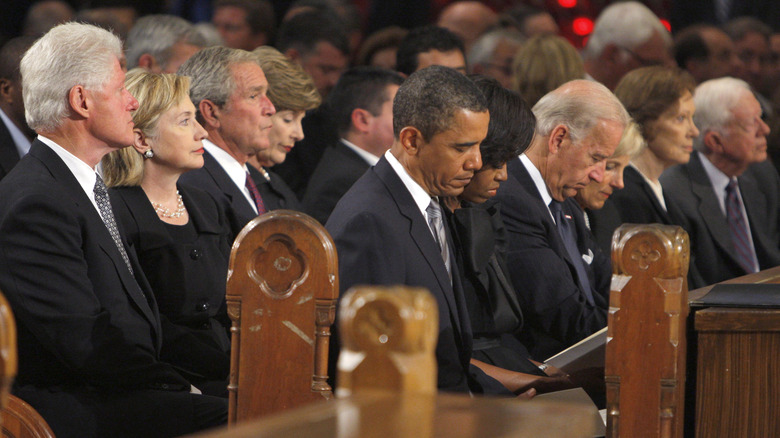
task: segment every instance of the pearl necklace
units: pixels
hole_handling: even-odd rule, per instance
[[[186,212],[186,208],[183,202],[182,197],[177,189],[177,208],[175,212],[172,212],[161,204],[152,202],[155,211],[161,218],[178,218],[182,216]]]

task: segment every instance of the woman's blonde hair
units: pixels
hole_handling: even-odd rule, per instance
[[[612,157],[618,157],[627,156],[633,159],[638,156],[641,151],[646,147],[646,141],[642,135],[641,130],[638,124],[632,120],[626,127],[619,143]]]
[[[310,75],[303,70],[300,66],[285,56],[275,48],[268,46],[260,46],[252,52],[259,56],[260,65],[267,79],[269,86],[267,95],[275,107],[277,111],[291,110],[296,111],[304,111],[318,107],[321,102],[321,97]]]
[[[566,39],[556,35],[540,35],[531,38],[524,43],[513,60],[512,88],[520,94],[532,108],[545,94],[572,80],[585,78],[585,72],[583,62],[576,50]]]
[[[190,78],[173,74],[155,74],[139,68],[128,71],[125,82],[125,88],[139,101],[139,107],[133,114],[133,121],[136,129],[140,129],[148,138],[156,138],[158,134],[158,122],[161,115],[185,99],[189,99]],[[143,177],[143,159],[140,153],[132,147],[125,148],[111,152],[102,159],[103,177],[107,186],[139,186]]]

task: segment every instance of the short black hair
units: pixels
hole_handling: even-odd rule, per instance
[[[499,168],[512,159],[517,157],[527,149],[533,137],[536,121],[530,107],[517,92],[505,88],[495,79],[480,75],[469,76],[485,97],[490,115],[489,125],[487,135],[479,147],[483,163],[494,168]]]
[[[462,110],[480,113],[488,110],[487,103],[484,96],[474,83],[464,75],[451,68],[442,66],[431,66],[416,72],[409,76],[399,88],[393,103],[393,129],[395,138],[399,139],[400,131],[406,127],[414,127],[419,130],[426,141],[430,141],[432,137],[451,128],[453,119],[457,111]]]
[[[304,54],[314,51],[316,45],[321,42],[328,42],[345,55],[349,55],[349,46],[347,36],[343,30],[344,26],[340,18],[334,12],[328,11],[317,10],[303,12],[295,15],[281,24],[276,43],[276,48],[283,53],[289,49],[293,48]]]
[[[463,55],[465,60],[465,49],[464,44],[461,38],[452,32],[445,28],[433,25],[429,25],[412,29],[401,42],[396,55],[398,71],[408,76],[415,72],[419,65],[418,55],[427,52],[434,50],[442,52],[449,52],[455,50],[459,50]]]
[[[337,83],[327,96],[326,109],[338,132],[342,136],[349,131],[351,124],[351,116],[353,111],[358,108],[364,109],[376,116],[380,114],[382,106],[390,97],[386,90],[389,85],[401,85],[405,79],[397,72],[375,67],[355,67],[343,72]]]
[[[676,63],[680,68],[685,69],[689,60],[706,60],[710,55],[709,48],[700,33],[707,27],[703,25],[693,25],[682,30],[676,35],[673,50]]]

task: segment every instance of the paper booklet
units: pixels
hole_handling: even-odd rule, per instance
[[[605,351],[607,328],[604,328],[544,361],[547,364],[554,366],[567,373],[571,374],[577,371],[585,369],[605,366]]]

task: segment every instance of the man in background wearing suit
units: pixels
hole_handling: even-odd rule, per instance
[[[526,153],[508,164],[509,179],[500,185],[496,199],[501,205],[503,218],[509,238],[507,263],[525,319],[521,340],[528,347],[533,358],[541,361],[597,331],[606,326],[609,286],[611,271],[608,259],[600,250],[588,231],[573,196],[591,180],[601,182],[605,171],[605,163],[617,147],[629,117],[622,105],[606,87],[593,81],[579,80],[567,83],[543,97],[533,108],[537,121],[535,137]]]
[[[0,50],[0,181],[23,156],[28,152],[35,133],[27,126],[22,95],[22,85],[19,65],[22,57],[36,39],[31,37],[17,37],[7,42]]]
[[[697,87],[694,96],[695,109],[694,122],[701,132],[694,142],[695,151],[689,163],[670,168],[661,176],[661,183],[668,192],[670,201],[675,203],[683,213],[683,226],[691,238],[692,259],[703,278],[703,284],[689,285],[693,288],[707,285],[775,266],[780,264],[780,231],[778,227],[780,184],[777,173],[766,160],[768,127],[761,118],[762,110],[748,84],[736,78],[721,78],[704,82]]]
[[[392,117],[393,99],[404,77],[392,71],[370,67],[356,67],[344,73],[328,97],[328,109],[341,138],[338,142],[327,148],[310,179],[303,201],[305,212],[324,224],[338,201],[363,174],[369,167],[375,165],[393,142],[393,130]]]
[[[114,34],[90,25],[71,23],[55,27],[33,45],[20,62],[28,124],[39,134],[29,152],[0,184],[0,289],[7,295],[17,321],[19,368],[12,392],[30,404],[43,416],[58,437],[178,436],[226,422],[227,408],[225,399],[201,395],[170,365],[159,360],[161,339],[160,320],[156,301],[131,248],[126,248],[118,231],[104,182],[94,168],[105,154],[133,143],[132,113],[139,105],[124,87],[124,73],[120,66],[121,42]]]
[[[269,209],[264,203],[255,181],[263,177],[257,169],[247,164],[249,157],[259,151],[270,147],[268,132],[272,125],[270,118],[275,112],[275,108],[267,96],[268,83],[256,55],[242,50],[216,46],[199,51],[180,67],[178,74],[191,77],[190,96],[197,109],[198,120],[208,133],[208,139],[204,139],[204,167],[183,174],[179,181],[193,185],[212,194],[215,198],[225,203],[233,239],[250,220]]]
[[[438,368],[438,389],[446,391],[511,394],[500,384],[471,365],[472,335],[458,270],[452,250],[453,244],[443,219],[439,197],[459,195],[482,165],[479,145],[487,134],[489,115],[483,95],[469,79],[450,68],[434,66],[411,75],[398,90],[393,105],[393,144],[374,167],[367,171],[340,200],[326,225],[338,249],[340,284],[342,293],[355,285],[406,285],[428,288],[438,303],[439,329],[436,353]]]

